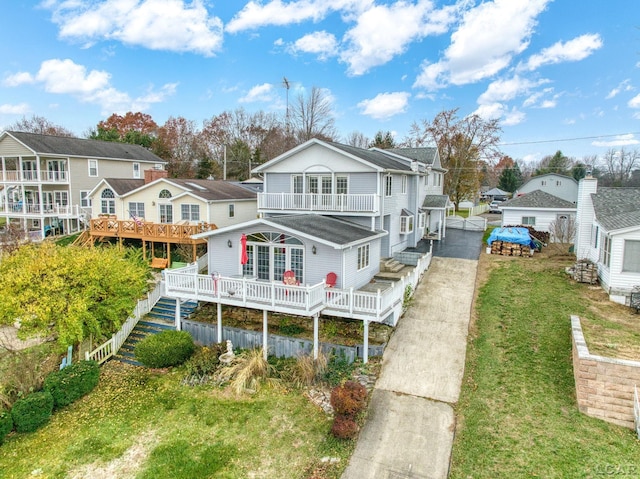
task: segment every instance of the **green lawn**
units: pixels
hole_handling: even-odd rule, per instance
[[[571,283],[563,271],[564,263],[541,256],[531,258],[484,258],[495,266],[478,295],[476,324],[471,329],[463,387],[457,408],[458,424],[452,457],[451,478],[585,478],[624,473],[630,478],[640,475],[640,443],[632,430],[615,426],[579,413],[576,404],[571,357],[570,314],[588,317],[592,314],[583,298],[586,286]]]
[[[314,468],[324,470],[323,478],[338,478],[352,450],[353,443],[334,440],[329,435],[330,419],[297,390],[287,390],[276,387],[265,387],[255,394],[238,397],[227,391],[213,386],[190,387],[181,385],[179,370],[167,373],[154,373],[144,369],[109,364],[102,368],[100,385],[85,398],[54,414],[50,423],[33,434],[11,434],[0,448],[0,475],[2,479],[31,477],[46,478],[89,477],[93,479],[119,477],[152,478],[308,478]],[[328,468],[320,465],[320,457],[340,457],[340,464]]]

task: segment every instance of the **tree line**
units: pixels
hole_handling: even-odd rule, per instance
[[[356,130],[341,138],[336,128],[330,99],[323,89],[315,87],[306,94],[299,94],[283,114],[262,112],[249,112],[242,108],[223,112],[204,120],[201,126],[183,117],[171,117],[162,125],[158,125],[149,114],[128,111],[125,115],[113,114],[83,134],[87,138],[138,144],[148,148],[167,162],[169,177],[231,179],[243,181],[249,178],[253,168],[312,138],[342,143],[361,148],[380,148],[438,146],[442,164],[448,171],[444,178],[444,191],[457,206],[461,200],[476,198],[481,186],[494,187],[513,192],[531,177],[548,173],[557,173],[579,179],[589,173],[599,178],[602,186],[640,186],[640,152],[636,149],[611,149],[601,156],[593,155],[579,159],[567,157],[560,151],[544,157],[538,163],[528,164],[505,155],[500,150],[501,129],[497,119],[486,120],[477,115],[459,116],[457,108],[440,112],[434,118],[415,121],[404,138],[398,141],[390,131],[377,131],[372,139]],[[16,122],[6,129],[66,136],[75,136],[68,130],[36,115]]]

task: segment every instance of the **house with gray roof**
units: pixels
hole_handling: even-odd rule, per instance
[[[162,169],[166,162],[142,146],[127,144],[13,131],[5,131],[0,134],[0,214],[9,222],[20,224],[30,235],[32,239],[39,239],[51,234],[75,232],[82,228],[91,214],[91,206],[88,194],[102,178],[112,176],[132,180],[140,179],[145,169]]]
[[[415,248],[428,232],[443,235],[446,210],[451,204],[443,191],[443,170],[437,148],[392,149],[363,149],[341,144],[312,139],[254,169],[253,173],[263,178],[263,191],[257,194],[259,218],[197,234],[193,238],[206,240],[208,245],[208,271],[213,276],[197,275],[195,269],[165,271],[167,294],[177,298],[232,304],[263,310],[265,317],[269,311],[313,317],[315,331],[320,314],[364,321],[365,341],[369,323],[380,322],[395,325],[402,311],[402,305],[407,286],[414,287],[431,258],[430,253],[415,253]],[[396,276],[397,281],[380,278],[381,268],[393,263],[410,271]]]
[[[513,196],[515,197],[527,194],[537,190],[540,190],[574,204],[577,202],[578,186],[578,182],[572,177],[556,173],[550,173],[532,177],[515,191]]]
[[[520,225],[533,226],[536,230],[552,233],[551,241],[562,241],[568,238],[554,238],[553,231],[566,231],[566,227],[575,223],[576,207],[573,203],[560,198],[541,190],[535,190],[531,192],[504,202],[499,206],[502,213],[502,227]]]
[[[634,289],[640,287],[640,188],[598,188],[597,179],[589,176],[579,181],[577,213],[578,230],[575,243],[575,251],[578,259],[586,259],[596,263],[598,270],[598,277],[601,285],[609,295],[610,299],[619,303],[629,305],[631,293]]]

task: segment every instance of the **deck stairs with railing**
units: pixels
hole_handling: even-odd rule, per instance
[[[148,314],[142,319],[137,324],[117,353],[112,359],[118,361],[136,366],[143,366],[135,358],[134,350],[138,342],[150,335],[169,330],[175,330],[175,299],[162,297],[156,304]],[[197,303],[192,301],[181,303],[181,317],[186,318],[195,310]]]

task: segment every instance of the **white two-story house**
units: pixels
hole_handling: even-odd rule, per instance
[[[162,168],[165,162],[150,151],[138,145],[11,131],[5,131],[0,134],[0,215],[8,222],[20,224],[34,240],[53,234],[68,233],[81,230],[83,220],[88,219],[91,213],[91,205],[88,194],[102,178],[110,176],[133,179],[141,178],[144,168]]]
[[[258,194],[259,219],[195,235],[207,239],[209,251],[227,250],[227,255],[209,255],[210,278],[179,271],[166,273],[167,293],[173,296],[262,309],[311,316],[315,318],[323,314],[359,319],[367,325],[372,321],[395,324],[399,318],[404,290],[399,281],[393,284],[371,283],[384,258],[395,257],[416,265],[425,259],[421,255],[404,253],[407,248],[415,248],[426,232],[437,232],[444,223],[448,199],[443,193],[443,170],[436,147],[386,150],[374,149],[369,150],[313,139],[254,169],[254,173],[263,176],[264,191]]]

